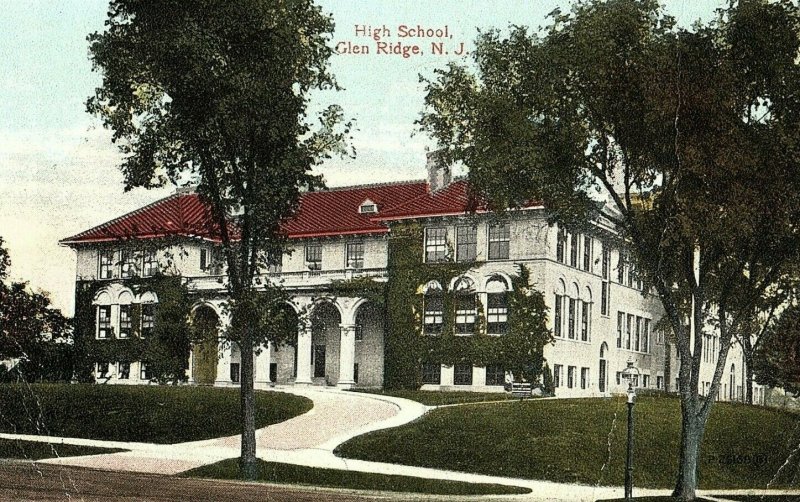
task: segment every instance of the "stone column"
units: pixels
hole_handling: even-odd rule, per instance
[[[312,335],[310,326],[303,329],[298,333],[297,352],[297,372],[295,384],[302,384],[309,385],[312,383],[311,376],[311,361],[312,339]]]
[[[217,375],[214,384],[216,386],[230,386],[233,384],[230,376],[230,367],[232,355],[232,351],[231,344],[220,342],[218,348]]]
[[[337,387],[346,388],[350,388],[355,385],[354,376],[355,350],[355,339],[356,325],[352,324],[340,324],[340,353],[339,376]]]
[[[260,352],[255,357],[255,379],[254,384],[255,388],[263,389],[269,387],[271,382],[269,372],[270,367],[272,350],[271,349],[271,343],[267,342],[264,347],[262,347]]]

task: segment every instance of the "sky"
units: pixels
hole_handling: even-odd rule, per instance
[[[74,305],[75,251],[58,245],[59,240],[126,213],[173,192],[173,188],[124,192],[117,150],[99,121],[85,112],[85,102],[100,82],[100,75],[91,69],[86,35],[104,29],[108,0],[0,0],[0,233],[12,257],[11,279],[28,281],[32,289],[50,292],[54,306],[72,316]],[[430,76],[434,69],[467,56],[456,56],[462,42],[468,52],[479,29],[506,28],[512,24],[536,28],[547,24],[546,15],[558,7],[569,9],[567,0],[392,0],[317,0],[325,11],[331,13],[337,26],[331,40],[342,50],[331,59],[331,68],[344,90],[316,96],[315,104],[338,102],[357,127],[352,140],[357,154],[355,159],[332,159],[319,169],[330,186],[424,178],[425,174],[425,149],[433,143],[413,125],[423,108],[423,88],[418,76]],[[698,19],[708,20],[725,1],[666,0],[666,10],[686,27]],[[378,54],[377,42],[363,34],[365,30],[387,28],[390,34],[381,38],[389,51],[397,42],[420,45],[422,55]],[[399,38],[401,24],[413,30],[447,30],[447,38]],[[369,55],[347,51],[348,43],[369,48]],[[430,42],[442,42],[445,53],[432,54]]]

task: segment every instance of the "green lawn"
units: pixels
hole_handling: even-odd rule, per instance
[[[20,459],[37,460],[49,458],[78,456],[120,452],[127,450],[102,448],[61,444],[54,444],[41,442],[12,440],[0,439],[0,459]]]
[[[436,406],[482,402],[513,400],[514,398],[508,393],[490,393],[459,391],[435,391],[413,390],[383,390],[353,389],[354,392],[361,392],[407,399],[419,402],[428,406]]]
[[[336,454],[344,457],[522,478],[607,485],[622,485],[624,480],[626,412],[624,398],[597,399],[536,400],[436,409],[418,420],[399,428],[379,431],[355,438],[337,448]],[[700,470],[700,488],[757,488],[767,485],[800,440],[800,415],[738,404],[715,403],[703,445]],[[678,399],[667,397],[641,397],[636,407],[636,446],[634,454],[634,484],[639,487],[670,488],[676,473],[680,423]],[[798,463],[796,455],[772,486],[786,486],[797,473]]]
[[[0,388],[0,402],[2,406],[0,432],[168,444],[238,434],[240,430],[239,389],[183,386],[130,386],[43,384],[32,385],[2,384]],[[256,426],[262,427],[285,420],[308,411],[312,406],[311,401],[302,397],[276,392],[256,392]]]
[[[420,493],[440,495],[476,495],[499,494],[521,494],[530,493],[529,489],[524,488],[490,484],[476,484],[463,482],[434,480],[395,475],[386,475],[300,466],[259,460],[259,472],[257,480],[263,482],[320,486],[353,489]],[[240,479],[238,459],[229,459],[217,463],[200,467],[184,473],[185,476],[219,479]]]

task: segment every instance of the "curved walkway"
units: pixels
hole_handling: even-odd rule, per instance
[[[430,408],[413,401],[381,395],[375,395],[312,387],[306,388],[291,387],[274,389],[306,397],[314,401],[314,407],[307,413],[256,431],[257,455],[264,460],[316,467],[457,481],[488,483],[527,487],[533,491],[528,495],[501,497],[510,500],[574,500],[591,501],[622,496],[622,488],[566,484],[535,480],[509,478],[412,466],[366,461],[336,457],[333,453],[334,448],[350,438],[375,430],[403,425],[421,416]],[[239,456],[240,450],[240,437],[236,436],[169,445],[165,445],[7,434],[0,434],[0,438],[130,449],[130,451],[110,454],[49,459],[40,462],[98,469],[159,474],[176,474],[200,466]],[[669,495],[669,490],[635,489],[635,496],[658,495]],[[737,492],[762,494],[762,491],[741,490]],[[769,493],[787,493],[781,489]],[[725,490],[714,490],[707,493],[719,493]]]

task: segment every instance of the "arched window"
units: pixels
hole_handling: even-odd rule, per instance
[[[111,314],[111,297],[109,293],[104,290],[96,295],[94,303],[96,306],[96,326],[97,324],[96,338],[101,339],[111,338],[113,336],[113,332]]]
[[[430,281],[425,287],[423,306],[424,310],[423,329],[424,334],[431,335],[441,335],[443,326],[443,297],[441,285],[435,281]]]
[[[487,297],[487,334],[499,335],[506,334],[508,330],[508,286],[506,282],[502,277],[496,276],[489,280],[486,287]]]
[[[573,284],[572,288],[573,292],[573,296],[569,297],[568,302],[568,314],[567,333],[569,339],[576,339],[576,333],[577,313],[579,298],[579,290],[577,284]]]
[[[454,282],[456,319],[455,320],[455,334],[460,335],[468,335],[473,334],[475,330],[476,308],[476,295],[473,281],[466,277],[460,277]]]
[[[589,341],[591,330],[591,311],[592,299],[591,290],[587,287],[585,291],[584,298],[581,302],[581,322],[580,337],[581,341]]]
[[[119,338],[128,338],[131,336],[132,328],[132,306],[133,296],[131,292],[127,291],[121,291],[118,297],[119,308],[118,315],[118,324],[119,328],[118,335]]]
[[[553,332],[555,337],[563,337],[563,316],[565,292],[565,285],[563,280],[559,280],[555,294],[554,309],[554,319]]]

